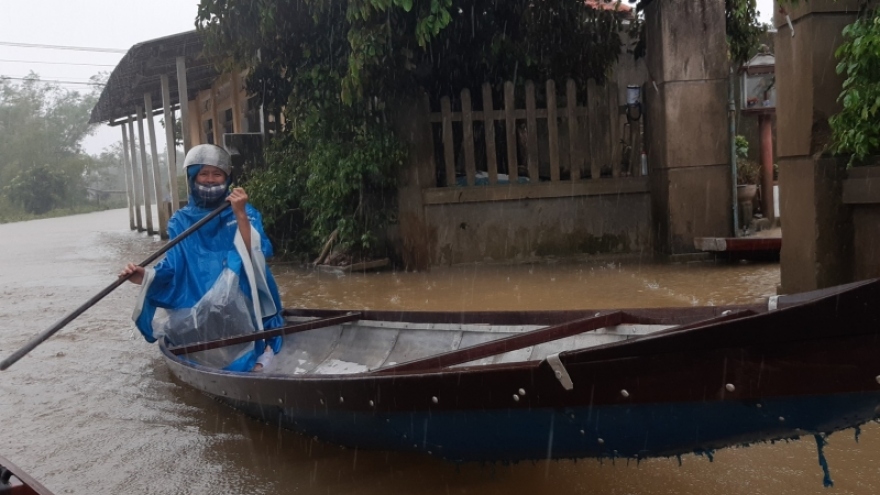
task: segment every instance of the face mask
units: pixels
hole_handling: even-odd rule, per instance
[[[224,184],[212,186],[206,186],[195,183],[193,187],[193,195],[197,202],[205,206],[211,207],[219,204],[226,196],[227,186]]]

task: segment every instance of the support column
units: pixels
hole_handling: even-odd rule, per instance
[[[773,182],[773,146],[772,115],[763,113],[759,115],[759,127],[761,143],[761,165],[762,169],[761,200],[762,211],[765,217],[771,220],[775,219],[775,213],[773,209],[774,201]]]
[[[779,5],[777,1],[774,24],[778,29],[775,42],[777,98],[777,153],[779,168],[780,206],[784,239],[781,251],[781,292],[792,293],[827,287],[851,281],[853,272],[852,251],[853,237],[851,213],[842,200],[842,182],[846,175],[845,159],[821,158],[827,153],[830,137],[829,118],[840,110],[838,99],[844,79],[835,72],[837,61],[834,54],[842,41],[842,29],[856,19],[861,2],[857,0],[812,0],[794,5],[785,2],[794,32],[785,16],[778,13]]]
[[[150,139],[152,171],[157,213],[159,224],[159,234],[162,239],[168,239],[167,224],[170,207],[170,196],[162,180],[159,164],[159,158],[156,140],[155,126],[153,112],[152,95],[148,92],[144,94],[144,105],[147,122],[147,126]]]
[[[140,168],[138,164],[136,149],[136,143],[134,135],[134,119],[129,118],[127,123],[130,147],[129,145],[131,164],[131,176],[134,189],[134,195],[136,203],[137,230],[141,232],[145,231],[144,223],[141,208],[143,201],[143,185],[141,184],[142,174],[139,173]]]
[[[727,237],[733,234],[732,208],[733,188],[730,170],[728,115],[728,83],[729,65],[725,32],[725,4],[721,1],[687,0],[664,0],[650,3],[645,11],[647,46],[646,60],[651,84],[646,84],[646,143],[652,188],[652,214],[654,226],[654,250],[663,256],[669,258],[688,256],[696,252],[693,242],[695,237]]]
[[[426,218],[422,193],[424,189],[434,186],[434,161],[433,141],[429,119],[430,107],[426,94],[420,100],[404,99],[394,108],[399,109],[392,111],[391,121],[395,132],[408,147],[407,159],[399,174],[400,180],[398,191],[399,238],[394,240],[395,247],[408,270],[427,270],[431,264],[436,235],[432,236]]]
[[[186,69],[186,58],[181,56],[176,58],[178,93],[178,97],[181,115],[181,126],[183,137],[184,153],[188,152],[192,145],[192,138],[190,128],[190,118],[188,104],[188,87]]]
[[[169,189],[171,200],[171,213],[176,212],[179,207],[179,194],[177,182],[177,177],[176,146],[174,132],[175,119],[171,101],[169,79],[167,75],[164,74],[160,76],[160,80],[163,102],[163,113],[165,122],[166,142],[166,156],[169,180]],[[185,101],[181,103],[181,107],[187,103]]]
[[[144,111],[141,107],[137,106],[135,110],[137,118],[137,122],[139,145],[144,202],[146,221],[146,229],[149,235],[154,235],[156,232],[153,226],[152,203],[150,196],[150,182],[146,152],[145,134],[143,125],[144,117]]]
[[[129,161],[130,157],[128,138],[126,130],[126,121],[119,126],[122,132],[123,154],[123,172],[125,180],[127,201],[128,205],[130,224],[130,230],[137,230],[137,225],[135,221],[135,209],[138,213],[138,218],[140,217],[136,202],[134,195],[134,187],[132,183],[132,179],[131,172],[132,168]]]
[[[233,104],[233,132],[238,133],[242,133],[242,111],[240,97],[240,92],[241,84],[239,72],[237,70],[232,72],[231,77],[231,85],[232,89],[231,96]]]

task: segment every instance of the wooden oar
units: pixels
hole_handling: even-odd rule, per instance
[[[272,338],[284,335],[337,325],[361,319],[362,313],[354,312],[343,315],[312,320],[303,322],[274,329],[237,336],[218,340],[201,342],[168,348],[169,352],[175,355],[187,354],[243,343]]]
[[[122,284],[131,277],[133,273],[119,278],[85,303],[33,338],[25,345],[0,363],[0,371],[5,370],[46,340]],[[225,201],[224,203],[169,242],[138,265],[144,268],[157,259],[185,238],[200,228],[220,213],[231,204]]]
[[[621,311],[597,313],[593,316],[575,320],[537,329],[523,333],[424,358],[380,368],[372,372],[377,374],[403,372],[417,372],[447,367],[489,357],[564,338],[605,327],[619,325],[625,322],[625,314]]]

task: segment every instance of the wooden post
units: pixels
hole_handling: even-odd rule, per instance
[[[242,129],[241,114],[242,113],[239,90],[240,88],[240,76],[238,71],[233,71],[231,78],[231,85],[232,91],[231,96],[232,100],[233,130],[234,133],[243,133]]]
[[[527,141],[527,163],[530,183],[536,184],[540,181],[539,172],[539,156],[537,130],[536,107],[535,86],[532,81],[527,81],[525,86],[526,96]]]
[[[518,183],[517,136],[516,129],[514,87],[513,82],[507,80],[504,84],[505,125],[507,145],[508,169],[510,184],[514,184]]]
[[[587,88],[588,104],[588,124],[590,140],[590,153],[591,179],[595,180],[600,178],[602,168],[610,164],[609,121],[607,95],[605,88],[597,85],[595,79],[589,79]]]
[[[551,80],[546,80],[546,87],[547,116],[549,144],[550,172],[551,182],[558,182],[560,178],[559,153],[559,140],[557,114],[556,89],[555,81]]]
[[[129,150],[128,138],[126,130],[126,120],[120,126],[122,132],[123,154],[123,166],[126,189],[126,196],[127,198],[131,230],[136,230],[137,226],[135,222],[135,209],[137,209],[136,200],[134,196],[134,187],[132,184],[131,169]]]
[[[131,169],[131,177],[134,190],[134,194],[136,210],[137,230],[141,232],[145,231],[144,222],[141,208],[143,192],[143,187],[141,184],[141,179],[142,175],[138,172],[140,171],[136,155],[134,131],[134,118],[129,118],[127,122],[129,139],[130,146],[129,146]]]
[[[495,119],[493,106],[491,86],[488,82],[482,85],[484,124],[484,132],[486,147],[488,181],[490,185],[495,185],[497,181],[498,168],[497,163],[494,121]]]
[[[148,234],[153,235],[156,233],[152,221],[152,203],[150,197],[150,181],[147,162],[145,136],[143,123],[144,117],[144,112],[143,108],[136,106],[137,123],[141,165],[143,193],[146,221],[146,229]]]
[[[579,151],[577,143],[582,141],[579,131],[578,118],[576,114],[577,101],[575,81],[569,78],[566,82],[566,106],[569,134],[569,147],[571,178],[572,182],[581,180],[581,172],[583,161],[583,156]]]
[[[768,113],[763,113],[759,115],[759,126],[761,142],[761,164],[762,168],[761,181],[761,204],[764,217],[771,220],[775,219],[774,202],[773,179],[773,146],[772,115]]]
[[[177,186],[177,177],[176,146],[174,132],[175,119],[171,101],[169,79],[167,75],[163,74],[160,78],[163,102],[163,111],[165,123],[166,143],[166,156],[169,180],[169,187],[171,210],[172,215],[179,208],[179,192]],[[184,101],[180,106],[187,105]]]
[[[192,138],[190,128],[190,120],[188,104],[188,88],[186,70],[186,61],[185,57],[181,56],[176,58],[177,74],[178,98],[181,116],[181,126],[183,137],[184,153],[188,152],[192,145]]]
[[[441,104],[442,130],[442,139],[444,148],[444,152],[446,179],[446,187],[452,187],[456,185],[455,163],[452,126],[452,118],[451,103],[449,97],[441,97]]]
[[[144,104],[146,115],[148,132],[150,137],[151,157],[154,189],[159,227],[159,234],[162,239],[168,239],[167,225],[168,211],[164,197],[165,188],[162,182],[159,163],[152,103],[152,95],[147,91],[144,95]]]
[[[607,106],[609,114],[609,123],[608,127],[610,135],[610,143],[611,149],[609,155],[611,161],[612,177],[617,178],[621,175],[622,149],[621,145],[622,131],[621,127],[622,125],[619,109],[619,99],[618,88],[615,81],[607,77],[605,84],[605,88],[607,96]]]
[[[210,94],[210,98],[212,126],[214,144],[223,148],[222,136],[217,108],[218,108],[217,101],[216,83],[211,85]]]
[[[466,88],[461,91],[462,111],[463,141],[462,140],[467,185],[471,186],[475,185],[475,176],[476,172],[475,167],[474,147],[473,124],[473,117],[470,90]]]

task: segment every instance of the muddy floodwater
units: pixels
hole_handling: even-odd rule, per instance
[[[717,451],[713,460],[695,455],[641,462],[557,461],[509,465],[453,464],[421,455],[345,450],[252,420],[173,380],[154,346],[146,343],[129,323],[137,288],[127,283],[0,376],[0,451],[58,494],[544,494],[865,494],[880,494],[880,427],[873,424],[863,427],[857,443],[853,429],[833,434],[825,451],[835,485],[824,489],[813,438]],[[779,264],[716,265],[707,263],[655,265],[635,260],[567,260],[503,265],[474,265],[438,268],[428,273],[387,272],[362,276],[319,273],[285,265],[274,267],[285,305],[304,307],[457,310],[498,309],[553,309],[700,305],[754,302],[774,293],[779,282]],[[163,244],[159,240],[129,231],[126,209],[71,217],[0,225],[0,354],[4,357],[109,284],[125,261],[141,261]]]

